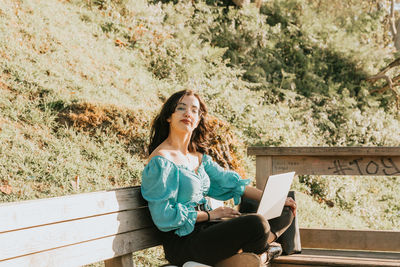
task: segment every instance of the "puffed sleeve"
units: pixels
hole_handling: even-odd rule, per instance
[[[210,156],[204,154],[203,160],[204,168],[210,179],[210,188],[208,192],[208,196],[220,200],[227,200],[233,198],[235,205],[240,204],[240,200],[245,190],[245,186],[250,183],[250,179],[241,179],[238,173],[233,171],[224,169],[215,162],[214,162]]]
[[[179,172],[176,166],[164,158],[156,156],[152,158],[143,171],[142,178],[141,192],[143,196],[148,202],[149,209],[153,220],[158,229],[165,232],[175,230],[176,235],[183,236],[192,232],[197,218],[197,213],[190,203],[178,203],[177,200],[179,184]]]

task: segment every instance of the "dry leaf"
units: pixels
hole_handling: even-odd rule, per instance
[[[8,195],[12,193],[12,187],[10,185],[6,184],[5,185],[1,185],[0,187],[0,191],[3,192],[3,193]]]
[[[119,46],[125,46],[128,45],[124,42],[118,39],[116,39],[115,42],[116,45]]]

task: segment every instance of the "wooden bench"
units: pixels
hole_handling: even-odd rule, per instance
[[[37,200],[0,204],[0,267],[14,266],[45,267],[53,266],[62,267],[79,266],[105,260],[105,267],[118,266],[134,266],[132,259],[132,252],[155,246],[160,244],[156,229],[151,219],[147,205],[140,193],[140,186],[121,189]]]
[[[256,155],[256,180],[258,188],[263,188],[270,175],[294,170],[298,175],[352,175],[363,176],[368,175],[381,176],[400,176],[400,148],[396,147],[248,147],[248,155]],[[355,266],[400,266],[400,231],[385,231],[333,229],[316,229],[300,228],[301,243],[303,250],[301,254],[279,257],[272,266]]]
[[[47,266],[79,266],[105,260],[106,267],[115,266],[134,266],[131,253],[160,244],[156,229],[151,220],[147,206],[140,193],[140,186],[107,191],[28,201],[0,204],[0,267],[11,266],[28,266],[32,267]],[[249,148],[249,154],[257,157],[256,179],[258,187],[263,187],[269,175],[293,169],[299,174],[400,175],[400,150],[395,148]],[[400,266],[400,231],[373,231],[310,229],[300,229],[303,254],[281,257],[275,261],[274,266]]]

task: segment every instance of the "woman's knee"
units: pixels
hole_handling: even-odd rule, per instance
[[[246,222],[248,226],[247,228],[252,230],[256,232],[257,233],[269,233],[270,231],[270,226],[268,222],[262,215],[256,214],[250,214],[246,216],[245,217],[247,221],[248,222]]]
[[[267,220],[263,216],[256,214],[253,214],[245,216],[247,221],[246,227],[247,235],[246,237],[248,241],[242,247],[243,251],[248,252],[252,252],[258,254],[265,252],[268,247],[268,238],[270,234],[270,226]]]
[[[288,207],[284,207],[284,209],[283,209],[281,217],[282,217],[283,224],[290,225],[292,222],[294,218],[294,214],[292,210]]]

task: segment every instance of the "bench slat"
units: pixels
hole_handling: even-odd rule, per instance
[[[400,157],[393,156],[389,157],[379,156],[301,156],[273,156],[272,163],[272,174],[280,173],[292,171],[295,171],[297,175],[307,174],[310,175],[346,175],[369,176],[393,176],[400,175]]]
[[[94,216],[107,213],[138,208],[147,205],[140,192],[140,187],[130,187],[109,191],[105,191],[81,194],[45,199],[41,199],[21,202],[0,204],[0,233],[7,231],[45,224],[85,217]]]
[[[287,267],[298,266],[356,266],[362,267],[371,266],[400,266],[400,253],[371,252],[328,250],[323,250],[303,249],[302,254],[298,254],[287,256],[279,256],[271,265],[271,267],[279,267],[283,266]]]
[[[400,231],[365,230],[351,230],[329,229],[300,228],[301,243],[302,247],[307,248],[337,249],[348,250],[384,251],[396,252],[400,252]]]
[[[27,266],[44,267],[70,267],[79,266],[109,259],[143,249],[155,246],[160,244],[159,239],[159,232],[153,227],[106,237],[55,249],[32,254],[12,259],[13,260],[0,261],[0,266],[3,267]]]
[[[249,147],[247,150],[248,155],[265,156],[293,155],[300,156],[357,156],[361,155],[378,156],[400,156],[400,147]]]
[[[0,235],[0,260],[2,260],[18,256],[56,248],[95,239],[152,226],[154,226],[147,208],[119,212],[81,219],[46,225],[14,231],[6,232]]]

